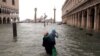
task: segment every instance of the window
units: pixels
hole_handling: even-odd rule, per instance
[[[15,5],[15,0],[12,0],[12,5]]]
[[[6,0],[1,0],[4,2],[6,2]]]

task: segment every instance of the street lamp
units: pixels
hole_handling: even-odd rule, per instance
[[[12,19],[12,23],[13,33],[13,39],[15,43],[17,40],[17,28],[16,19]],[[10,13],[11,16],[16,16],[18,14],[14,13]]]

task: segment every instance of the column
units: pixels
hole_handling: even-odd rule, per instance
[[[76,13],[76,25],[78,28],[78,13]]]
[[[75,13],[74,15],[74,27],[75,25]]]
[[[82,19],[82,12],[83,11],[79,12],[79,26],[81,29]]]
[[[78,0],[76,0],[76,4],[78,4]]]
[[[54,8],[54,24],[56,20],[56,8]]]
[[[75,3],[76,0],[73,1],[73,5],[74,7]]]
[[[71,14],[71,25],[73,25],[73,18]]]
[[[72,0],[72,8],[74,5],[74,0]]]
[[[99,12],[100,9],[98,5],[96,5],[95,8],[95,14],[94,25],[94,29],[95,31],[99,31],[99,30],[100,24],[99,26],[100,22],[99,16],[100,10]]]
[[[73,23],[73,27],[74,25],[74,13],[72,17],[73,18],[73,22],[72,20]]]
[[[70,26],[70,15],[68,18],[68,23]]]
[[[74,26],[74,17],[73,16],[75,15],[72,15],[72,26]]]
[[[65,17],[65,24],[67,24],[67,17]]]
[[[12,23],[12,19],[13,18],[9,17],[10,23]]]
[[[7,19],[6,17],[6,22],[4,23],[8,24]]]
[[[35,13],[34,18],[35,19],[35,23],[36,23],[37,15],[37,8],[34,9]]]
[[[68,15],[66,21],[67,23],[68,25]]]
[[[84,28],[85,28],[85,21],[84,14],[85,14],[83,10],[82,13],[82,22],[81,27]]]
[[[1,17],[2,21],[2,25],[3,23],[3,17]]]
[[[68,16],[68,23],[70,26],[70,16]]]
[[[79,22],[80,17],[80,13],[78,11],[77,16],[77,26],[78,28],[80,23]]]
[[[76,1],[78,0],[75,0],[75,4],[77,4]]]
[[[75,27],[77,25],[76,22],[76,12],[75,15]]]
[[[90,30],[91,30],[91,21],[90,18],[91,20],[90,14],[91,16],[91,11],[89,7],[87,10],[87,29]]]
[[[70,26],[70,21],[69,23],[70,19],[70,16],[68,16],[68,23]]]
[[[71,22],[70,22],[72,26],[72,15],[71,16],[70,15],[71,19],[70,18]]]
[[[73,15],[73,27],[74,25],[74,13]]]
[[[0,25],[2,22],[2,18],[0,16]]]
[[[78,15],[78,26],[80,29],[81,19],[81,12],[79,12]]]

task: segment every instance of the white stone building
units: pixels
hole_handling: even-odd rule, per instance
[[[65,23],[69,25],[71,25],[76,27],[85,29],[90,30],[96,31],[100,31],[100,0],[66,0],[62,8],[62,19],[63,23]]]
[[[19,15],[18,17],[19,13],[19,0],[0,0],[0,24],[7,24],[11,23],[12,20],[19,21]]]

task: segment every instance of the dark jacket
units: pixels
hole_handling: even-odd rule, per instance
[[[51,40],[49,36],[47,35],[48,36],[44,36],[43,39],[43,44],[41,44],[45,47],[49,47],[54,46],[54,44]]]
[[[56,44],[55,37],[58,38],[58,35],[56,31],[54,30],[53,29],[51,33],[49,33],[49,36],[51,40],[54,44],[55,45]]]

